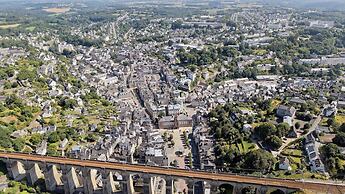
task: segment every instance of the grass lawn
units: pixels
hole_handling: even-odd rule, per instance
[[[237,144],[232,144],[230,145],[231,149],[238,149]]]
[[[283,152],[284,155],[301,156],[300,157],[302,156],[302,151],[301,150],[293,149],[285,149]]]
[[[292,171],[296,171],[298,168],[299,167],[295,164],[291,164],[290,166],[291,166]]]
[[[12,121],[17,121],[17,117],[13,115],[9,116],[8,116],[0,118],[0,121],[2,121],[6,123],[10,123]]]
[[[237,145],[236,143],[238,150],[241,152],[239,153],[244,153],[244,150],[242,144],[238,143]]]
[[[31,27],[27,27],[26,29],[27,31],[31,31],[31,32],[35,30],[36,27],[32,26]]]
[[[250,107],[240,106],[242,107],[239,107],[240,110],[247,111],[252,111],[252,108]]]
[[[45,11],[49,13],[55,13],[56,14],[68,12],[70,9],[69,7],[61,8],[55,7],[57,8],[52,8],[42,9]]]
[[[328,120],[328,118],[322,118],[321,123],[320,121],[320,125],[324,126],[328,126],[327,122]]]
[[[312,179],[310,178],[315,177],[314,179],[328,180],[326,179],[328,178],[323,175],[315,173],[307,172],[305,172],[301,174],[295,174],[287,175],[286,176],[285,171],[276,171],[279,173],[277,177],[281,178],[292,179]]]
[[[255,149],[255,144],[251,143],[247,141],[242,141],[241,143],[233,144],[231,144],[231,148],[233,149],[237,149],[241,154],[249,153],[248,152]]]
[[[336,122],[340,124],[345,123],[345,115],[339,115],[335,116],[335,118]]]
[[[340,164],[344,166],[345,166],[345,160],[340,160]]]
[[[242,141],[242,144],[244,152],[246,153],[250,151],[255,149],[255,144],[251,143],[247,141]]]
[[[19,26],[21,24],[2,24],[1,26],[0,24],[0,29],[4,29],[15,28]]]
[[[267,50],[263,49],[256,49],[255,51],[254,49],[254,54],[257,55],[263,55],[267,54]]]
[[[254,128],[262,124],[263,123],[265,122],[256,122],[258,123],[253,123],[250,125]]]
[[[274,110],[276,108],[281,104],[281,100],[274,99],[272,102],[272,106]]]
[[[289,159],[291,159],[293,163],[300,164],[301,164],[301,158],[297,157],[291,157],[293,156],[289,157]]]

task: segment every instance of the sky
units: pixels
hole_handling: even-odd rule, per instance
[[[345,0],[234,0],[232,1],[248,2],[258,2],[270,4],[275,5],[283,5],[289,7],[302,8],[306,8],[329,9],[334,9],[341,10],[345,11]],[[4,5],[9,4],[15,5],[15,3],[21,2],[25,2],[26,4],[30,2],[37,3],[48,3],[71,2],[83,2],[88,1],[93,2],[91,1],[104,2],[113,2],[117,3],[123,1],[128,2],[143,1],[162,2],[171,2],[175,0],[173,0],[0,0],[0,4]],[[230,1],[232,0],[176,0],[177,1],[193,2],[204,1]]]

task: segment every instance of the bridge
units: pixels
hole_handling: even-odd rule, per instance
[[[220,185],[231,185],[233,189],[234,193],[240,193],[242,188],[250,186],[256,188],[256,193],[265,193],[269,189],[275,188],[287,193],[297,190],[309,190],[315,193],[345,194],[345,185],[325,182],[310,182],[298,180],[267,178],[230,174],[169,168],[150,166],[108,162],[89,160],[83,160],[60,157],[53,157],[30,154],[7,152],[0,152],[0,157],[6,164],[10,177],[16,180],[20,180],[26,178],[29,184],[35,184],[39,179],[44,180],[47,190],[62,193],[74,193],[79,192],[88,193],[125,193],[132,194],[136,193],[133,182],[133,175],[138,175],[142,178],[143,193],[155,194],[155,177],[163,177],[165,181],[165,186],[166,194],[174,194],[174,181],[178,179],[186,180],[188,190],[188,194],[201,193],[218,193]],[[197,182],[201,182],[203,186],[203,192],[196,192],[195,185]],[[115,181],[121,183],[120,185],[115,185]],[[116,173],[121,176],[115,176]]]

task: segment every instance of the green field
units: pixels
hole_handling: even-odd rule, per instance
[[[33,26],[25,28],[27,31],[31,31],[31,32],[35,30],[37,28]]]
[[[247,141],[243,141],[240,143],[232,144],[231,147],[232,149],[236,149],[242,154],[248,153],[250,151],[255,149],[255,144],[251,143]]]
[[[0,29],[4,29],[15,28],[19,26],[21,24],[1,24],[0,27]]]
[[[267,54],[267,50],[261,49],[256,49],[258,50],[254,50],[254,54],[257,55],[262,55],[260,56]]]
[[[336,118],[335,119],[337,123],[341,124],[345,123],[345,115],[338,115],[334,117]]]
[[[281,153],[285,155],[301,157],[302,155],[302,151],[301,150],[293,149],[286,149]]]

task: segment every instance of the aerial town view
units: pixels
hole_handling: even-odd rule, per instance
[[[111,0],[0,0],[0,194],[218,194],[345,194],[345,0]]]

